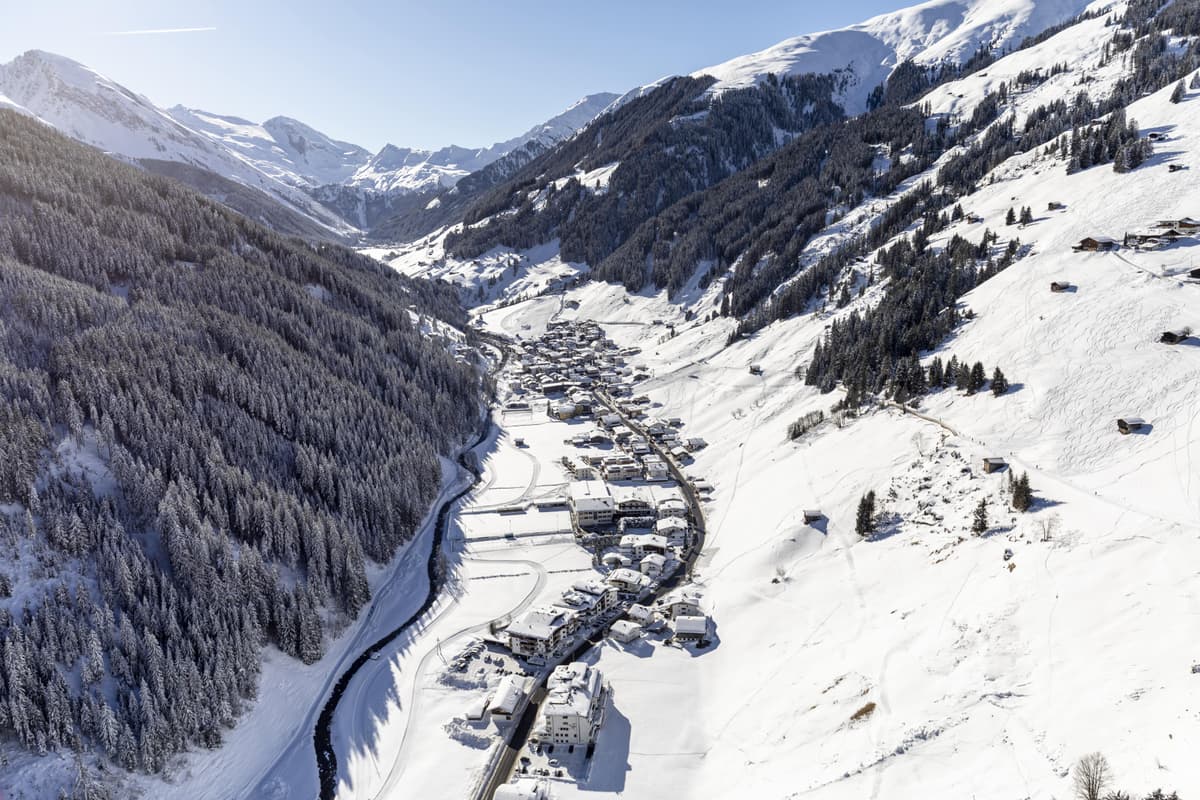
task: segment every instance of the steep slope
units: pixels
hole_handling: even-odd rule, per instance
[[[333,139],[295,120],[285,117],[275,117],[259,125],[240,118],[219,115],[204,111],[175,106],[167,111],[174,119],[191,130],[201,133],[256,165],[263,172],[290,185],[310,187],[345,181],[371,157],[369,151],[356,145]]]
[[[14,767],[13,742],[30,751],[71,750],[100,753],[124,769],[158,773],[180,750],[216,746],[258,694],[263,652],[268,644],[307,664],[318,660],[336,632],[352,624],[370,598],[369,564],[388,562],[414,535],[442,483],[440,458],[475,432],[484,392],[477,370],[454,352],[464,318],[452,295],[437,285],[403,278],[343,248],[280,236],[171,181],[113,160],[13,111],[0,110],[0,440],[0,551],[0,702],[6,751],[0,789],[7,796],[56,796]]]
[[[123,159],[155,165],[174,162],[188,166],[161,170],[216,198],[236,198],[242,205],[230,205],[256,219],[289,219],[284,231],[337,238],[356,234],[401,209],[423,208],[437,192],[513,153],[520,163],[571,136],[614,101],[616,94],[600,93],[584,97],[562,113],[509,140],[481,148],[448,147],[430,151],[387,145],[376,155],[355,144],[336,140],[292,118],[279,116],[258,124],[244,119],[178,106],[165,110],[93,70],[64,57],[31,50],[0,67],[0,105],[26,111],[76,139]],[[285,208],[263,213],[261,195],[269,196]],[[220,191],[218,187],[229,181],[246,186],[247,191]],[[420,204],[399,199],[411,194],[429,194]],[[253,203],[246,200],[252,193],[261,193]],[[308,217],[307,225],[296,216]]]
[[[181,162],[218,175],[264,193],[324,227],[329,235],[350,233],[350,227],[298,189],[260,170],[256,165],[185,126],[147,100],[93,70],[64,57],[40,51],[30,51],[0,66],[0,92],[35,116],[69,136],[126,160],[155,159]]]
[[[779,113],[793,98],[779,98],[779,87],[824,75],[831,91],[802,90],[817,105],[834,104],[850,116],[886,102],[905,102],[934,82],[987,63],[994,53],[1017,46],[1024,38],[1071,19],[1089,6],[1089,0],[932,0],[846,29],[788,39],[767,50],[696,71],[691,78],[705,84],[684,113],[677,107],[658,119],[652,136],[622,140],[607,132],[594,152],[577,146],[536,161],[486,195],[431,214],[408,208],[376,232],[376,241],[389,232],[411,238],[432,232],[431,221],[449,225],[461,218],[471,230],[456,232],[446,241],[452,256],[474,258],[497,246],[522,248],[559,239],[566,259],[598,267],[643,224],[693,192],[704,190],[778,149],[804,131],[829,122],[827,114],[801,121]],[[581,192],[573,199],[557,196],[554,203],[545,202],[547,185],[574,190],[568,179],[608,164],[616,164],[611,195],[599,201]],[[667,78],[627,93],[612,104],[610,116],[679,90],[679,79]],[[627,267],[600,270],[604,279],[623,279]],[[512,214],[495,225],[478,224],[502,211]],[[645,169],[662,176],[653,187],[641,171]],[[881,90],[889,81],[897,84],[891,98]],[[626,280],[635,289],[642,282]]]
[[[845,78],[839,98],[850,115],[866,110],[870,91],[885,81],[895,67],[906,60],[925,65],[947,62],[962,63],[983,48],[998,52],[1019,44],[1024,38],[1077,16],[1092,0],[931,0],[842,29],[790,38],[764,50],[696,71],[694,75],[710,75],[718,79],[709,92],[714,93],[755,85],[771,74],[779,76],[818,73],[839,74]]]

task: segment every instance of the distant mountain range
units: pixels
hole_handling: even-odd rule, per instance
[[[363,209],[373,204],[386,208],[393,197],[451,187],[460,179],[531,143],[543,150],[574,134],[618,97],[611,93],[589,95],[558,115],[509,140],[478,149],[451,146],[431,151],[387,145],[375,154],[360,146],[336,140],[297,120],[279,115],[260,124],[240,118],[181,106],[164,109],[92,69],[62,56],[32,49],[0,67],[0,107],[14,108],[37,118],[75,139],[157,171],[166,171],[223,200],[230,195],[222,178],[253,192],[257,204],[236,209],[265,222],[261,205],[268,197],[286,207],[293,232],[354,236],[368,224]],[[163,163],[187,166],[163,168]],[[244,201],[245,190],[235,193]]]
[[[1075,16],[1089,6],[1088,0],[932,0],[841,29],[789,38],[771,47],[693,72],[691,85],[670,77],[619,95],[604,92],[585,97],[562,113],[509,140],[481,148],[453,146],[424,150],[388,144],[377,152],[330,137],[297,120],[279,115],[262,123],[178,105],[165,109],[89,68],[64,57],[33,50],[0,67],[0,107],[14,107],[106,152],[184,181],[249,216],[286,232],[348,239],[407,240],[464,220],[489,195],[525,179],[564,181],[586,160],[591,170],[606,164],[638,162],[661,173],[684,172],[652,190],[658,200],[646,207],[647,197],[634,198],[641,210],[627,220],[626,228],[688,193],[704,188],[771,152],[812,125],[823,103],[832,103],[850,116],[865,111],[875,90],[905,61],[928,66],[963,62],[984,49],[1000,52],[1030,35]],[[554,152],[600,115],[659,92],[623,124],[601,131],[556,159]],[[829,76],[830,89],[809,86],[800,97],[745,94],[773,79],[803,75]],[[714,99],[741,92],[709,118]],[[599,250],[588,248],[589,258],[609,251],[618,243],[612,240]]]

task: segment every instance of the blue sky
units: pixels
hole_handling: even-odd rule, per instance
[[[49,50],[83,62],[165,107],[176,103],[260,121],[278,114],[295,117],[333,136],[376,149],[386,142],[408,146],[483,145],[511,137],[562,110],[583,95],[600,91],[620,92],[670,74],[685,73],[770,45],[789,36],[846,25],[913,2],[909,0],[606,0],[587,3],[576,0],[361,0],[107,0],[14,0],[6,4],[0,29],[0,62],[29,49]],[[208,27],[203,31],[111,36],[115,32]]]

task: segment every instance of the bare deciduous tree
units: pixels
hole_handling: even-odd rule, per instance
[[[1094,752],[1080,758],[1073,770],[1074,789],[1077,800],[1101,800],[1104,789],[1110,782],[1110,769],[1106,758],[1100,752]]]

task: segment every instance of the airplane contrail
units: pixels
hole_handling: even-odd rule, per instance
[[[206,27],[175,28],[163,29],[153,29],[120,31],[106,32],[102,35],[115,36],[152,35],[203,32],[217,31],[217,27],[210,26]]]

